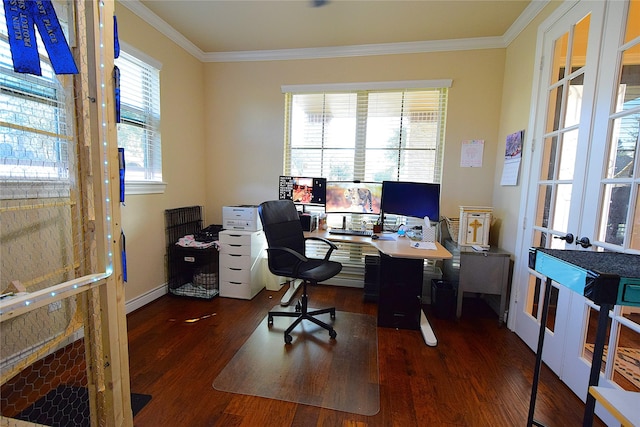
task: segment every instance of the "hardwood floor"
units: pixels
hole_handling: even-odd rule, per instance
[[[479,299],[466,300],[461,320],[436,319],[426,311],[438,340],[437,347],[427,347],[418,331],[378,328],[378,347],[380,390],[380,412],[373,416],[364,416],[287,402],[223,392],[213,389],[213,381],[266,315],[268,310],[278,303],[283,293],[263,290],[251,301],[218,298],[203,300],[167,295],[128,315],[131,392],[151,394],[153,398],[134,419],[135,426],[361,426],[526,426],[535,355],[512,331],[498,325],[497,316]],[[581,425],[584,405],[546,366],[542,371],[536,407],[535,420],[549,427]],[[310,287],[310,300],[315,307],[334,306],[340,311],[377,315],[377,305],[363,301],[363,290],[332,286]],[[594,426],[605,425],[596,419]],[[263,357],[278,357],[274,353]]]

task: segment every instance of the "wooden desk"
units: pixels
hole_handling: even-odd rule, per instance
[[[400,237],[393,233],[383,233],[379,239],[368,237],[334,234],[324,230],[317,230],[313,232],[304,233],[308,237],[321,237],[336,243],[368,244],[377,249],[381,256],[381,288],[378,309],[378,326],[420,330],[426,343],[431,346],[437,345],[437,340],[429,323],[421,308],[420,298],[422,294],[423,270],[424,259],[435,260],[451,259],[452,254],[436,241],[436,250],[418,249],[410,246],[415,242],[407,237]]]
[[[305,237],[320,237],[338,243],[344,243],[367,244],[373,246],[380,252],[392,257],[400,258],[437,260],[450,259],[453,255],[439,243],[435,242],[436,250],[428,250],[412,248],[411,246],[412,240],[407,237],[400,237],[395,233],[386,233],[380,234],[381,238],[376,240],[369,237],[346,235],[332,234],[327,230],[316,230],[312,232],[305,232]]]

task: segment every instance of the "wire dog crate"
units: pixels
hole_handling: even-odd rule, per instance
[[[205,234],[209,239],[217,240],[217,233],[222,227],[212,225],[203,233],[202,206],[190,206],[180,208],[165,210],[165,217],[167,252],[167,258],[168,292],[174,295],[210,299],[219,294],[218,261],[218,249],[214,246],[204,248],[194,247],[186,247],[175,244],[182,238],[191,235],[196,236]]]

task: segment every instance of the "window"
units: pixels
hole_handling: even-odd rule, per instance
[[[284,174],[298,176],[317,176],[337,181],[372,181],[395,180],[440,183],[441,173],[448,88],[451,81],[419,82],[378,83],[362,84],[363,88],[348,89],[324,87],[316,91],[314,86],[306,87],[283,87],[286,97],[287,128],[285,138],[285,155]]]
[[[42,72],[41,76],[13,72],[13,63],[7,37],[4,10],[0,15],[0,106],[0,179],[14,183],[32,181],[66,183],[69,179],[69,150],[73,150],[73,97],[67,95],[65,89],[71,90],[72,77],[67,76],[55,76],[38,33],[38,44],[40,52]],[[70,104],[69,111],[66,102]]]
[[[121,121],[118,125],[118,146],[125,149],[125,181],[136,182],[162,183],[162,168],[160,126],[160,90],[159,86],[160,64],[129,47],[123,46],[120,56],[114,61],[120,72]]]

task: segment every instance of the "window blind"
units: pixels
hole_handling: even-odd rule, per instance
[[[297,176],[321,176],[333,181],[372,181],[397,180],[439,183],[441,179],[448,87],[408,89],[349,90],[338,92],[300,93],[285,92],[286,124],[284,174]]]
[[[69,179],[69,152],[73,135],[72,115],[67,110],[67,97],[64,83],[70,91],[71,79],[61,76],[59,80],[55,75],[48,60],[38,32],[36,32],[37,42],[41,56],[42,76],[14,73],[12,59],[7,36],[7,30],[3,9],[0,14],[0,104],[4,105],[0,110],[0,177],[13,181],[29,181],[38,180],[63,182]]]
[[[115,62],[120,71],[121,121],[118,127],[118,146],[125,149],[125,158],[126,166],[125,181],[162,181],[162,168],[160,122],[160,102],[159,69],[154,66],[124,51],[124,46]]]

